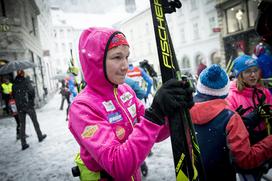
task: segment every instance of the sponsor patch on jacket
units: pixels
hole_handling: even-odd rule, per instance
[[[108,115],[108,119],[109,123],[115,123],[123,120],[122,116],[119,112],[115,112],[113,113],[112,113]]]
[[[80,135],[84,138],[88,138],[92,137],[95,133],[97,131],[98,127],[97,125],[88,125],[90,126],[86,126],[82,134]]]
[[[104,106],[107,112],[112,111],[116,110],[115,109],[115,107],[111,100],[107,101],[102,102],[102,103]]]
[[[128,110],[131,116],[134,117],[136,116],[136,106],[134,103],[132,106],[128,107]]]
[[[121,99],[123,103],[124,103],[133,98],[132,94],[130,92],[126,92],[120,96]]]
[[[125,129],[123,127],[119,126],[117,126],[115,132],[116,130],[116,136],[121,140],[124,138],[125,134]]]

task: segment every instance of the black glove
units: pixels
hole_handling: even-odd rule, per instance
[[[271,107],[272,106],[268,104],[265,104],[257,106],[257,110],[258,114],[261,118],[271,118],[272,116]]]
[[[258,114],[256,110],[253,111],[249,113],[245,116],[242,116],[242,119],[245,125],[248,130],[249,131],[251,132],[252,131],[257,127],[260,122],[260,118],[261,119]]]
[[[175,79],[171,79],[162,85],[162,86],[156,93],[150,108],[146,109],[144,117],[149,120],[159,125],[163,125],[165,122],[163,117],[168,116],[172,115],[182,107],[186,108],[190,108],[194,105],[192,93],[193,93],[193,90],[188,82],[184,83]]]

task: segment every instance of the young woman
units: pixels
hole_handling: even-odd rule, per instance
[[[257,60],[247,55],[241,55],[234,60],[234,65],[233,67],[236,78],[237,79],[231,82],[229,95],[226,99],[233,110],[240,110],[237,112],[243,112],[242,115],[245,124],[249,132],[250,140],[252,146],[259,141],[263,139],[269,135],[271,131],[269,128],[271,120],[271,109],[270,105],[272,104],[272,97],[268,89],[263,86],[260,81],[260,71],[257,62]],[[261,175],[260,168],[257,168],[252,170],[242,171],[245,173],[253,173],[247,176],[244,173],[242,177],[247,177],[246,179],[258,180]]]
[[[75,99],[71,105],[69,112],[69,128],[71,132],[80,146],[80,156],[83,162],[92,176],[89,180],[109,179],[120,180],[141,180],[140,171],[140,166],[146,158],[155,142],[163,140],[169,136],[168,128],[164,121],[166,117],[181,107],[180,103],[192,93],[179,81],[175,80],[171,80],[165,83],[158,91],[154,98],[151,108],[144,110],[144,106],[136,96],[134,92],[128,85],[124,83],[128,69],[129,45],[124,35],[120,32],[113,29],[103,28],[90,28],[83,31],[79,41],[79,55],[84,77],[87,84],[85,88]],[[187,102],[191,103],[192,99],[188,98]]]

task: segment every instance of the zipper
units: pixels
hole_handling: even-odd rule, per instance
[[[118,96],[117,89],[118,88],[114,87],[114,96],[118,104],[121,108],[125,114],[129,121],[132,127],[132,130],[134,126],[132,122],[132,121],[123,107],[119,101],[118,97],[116,96]]]
[[[118,104],[121,108],[125,114],[129,121],[132,127],[132,130],[134,126],[132,122],[132,121],[123,107],[119,101],[118,97],[116,96],[118,96],[117,89],[118,88],[114,87],[114,96]],[[134,181],[134,176],[131,176],[131,180]]]

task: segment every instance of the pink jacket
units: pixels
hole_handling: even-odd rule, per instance
[[[163,140],[169,136],[169,130],[167,126],[159,126],[147,120],[143,117],[144,113],[144,105],[137,99],[135,94],[131,88],[126,84],[118,85],[113,85],[105,78],[104,67],[108,43],[111,39],[111,36],[116,30],[104,28],[89,28],[82,33],[79,42],[79,55],[84,77],[87,83],[86,87],[75,99],[71,105],[69,112],[69,128],[71,132],[80,146],[80,154],[81,158],[85,164],[90,170],[95,172],[104,170],[116,180],[120,180],[124,181],[133,179],[137,181],[141,180],[140,170],[140,166],[146,158],[155,142]]]
[[[231,109],[235,110],[236,109],[241,105],[244,107],[242,108],[252,107],[250,106],[254,107],[253,100],[252,102],[253,92],[253,88],[246,88],[242,91],[238,91],[236,84],[236,80],[235,80],[230,83],[230,91],[227,98],[226,99],[229,104]],[[264,93],[266,97],[266,101],[265,102],[269,104],[272,104],[272,97],[268,89],[259,86],[258,89],[261,89]],[[252,110],[251,108],[247,113],[251,112]],[[258,103],[258,101],[256,98],[255,102]]]
[[[226,100],[229,104],[231,109],[235,111],[240,105],[242,105],[244,110],[245,109],[249,107],[253,107],[245,113],[245,115],[249,113],[254,109],[253,96],[253,88],[249,88],[247,87],[241,91],[238,90],[236,84],[236,80],[235,80],[230,83],[230,91]],[[265,87],[258,86],[257,88],[263,91],[266,97],[265,102],[267,104],[272,104],[272,97],[268,89],[264,88]],[[266,126],[264,121],[262,121],[258,127],[258,128],[260,131],[266,129]],[[255,95],[255,103],[258,104],[258,101]]]

